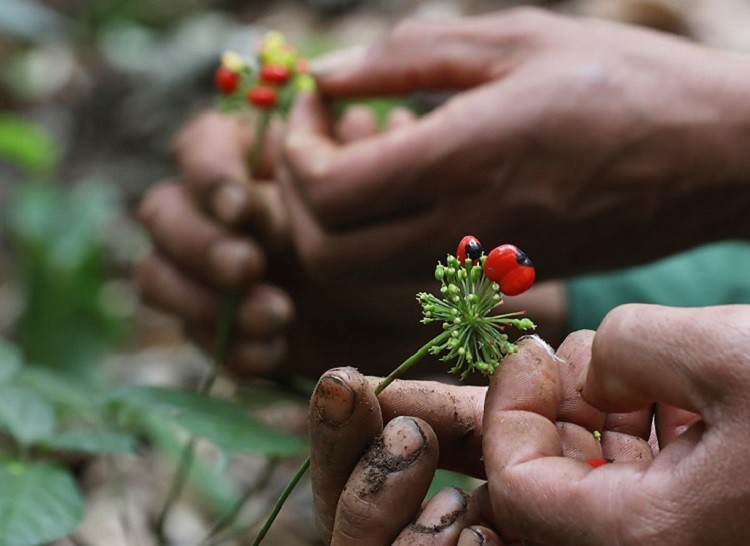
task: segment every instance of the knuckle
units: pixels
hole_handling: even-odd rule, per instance
[[[191,148],[196,136],[199,136],[207,132],[213,132],[216,128],[224,125],[227,121],[226,116],[214,110],[209,110],[199,114],[182,128],[174,140],[174,152],[178,154]]]
[[[147,192],[140,204],[138,210],[138,217],[143,224],[148,227],[152,226],[165,210],[169,209],[175,197],[180,192],[180,184],[174,181],[170,180],[160,182]]]
[[[503,17],[514,27],[522,30],[531,31],[536,29],[551,17],[546,10],[537,7],[524,5],[511,8],[504,13]]]

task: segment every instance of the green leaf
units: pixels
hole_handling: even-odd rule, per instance
[[[33,546],[66,536],[79,524],[83,514],[83,501],[73,478],[67,470],[43,464],[25,465],[16,461],[0,461],[0,531],[0,546]]]
[[[195,393],[152,387],[131,387],[121,390],[116,396],[117,400],[131,410],[148,413],[158,412],[192,434],[210,441],[226,453],[245,452],[253,452],[282,457],[292,456],[303,452],[306,448],[306,440],[300,436],[275,430],[255,420],[239,405]]]
[[[226,513],[234,507],[239,498],[237,486],[219,466],[213,463],[209,464],[200,457],[195,457],[191,466],[189,475],[191,484],[200,492],[202,496],[217,514]],[[143,427],[145,432],[162,453],[167,454],[175,467],[181,456],[185,447],[184,433],[169,423],[165,422],[154,415],[144,417]]]
[[[73,376],[55,372],[42,368],[29,366],[22,370],[17,376],[16,383],[29,387],[36,391],[53,403],[68,409],[74,409],[91,411],[94,406],[99,402],[98,393],[89,383],[78,380]]]
[[[26,445],[49,437],[53,432],[55,425],[55,420],[53,410],[50,404],[37,392],[24,386],[12,385],[1,385],[0,390],[0,425],[8,430],[19,443]]]
[[[482,482],[460,473],[442,470],[437,470],[425,499],[429,499],[440,490],[446,487],[456,487],[465,491],[469,492]]]
[[[70,431],[45,440],[42,445],[50,449],[81,453],[100,454],[133,453],[135,444],[134,435],[109,431]]]
[[[20,369],[22,364],[22,358],[20,350],[14,345],[4,340],[0,340],[0,384],[6,382],[14,377]]]
[[[49,135],[28,121],[21,117],[13,115],[0,115],[0,159],[4,159],[33,173],[48,173],[52,171],[57,163],[58,155],[57,146]]]

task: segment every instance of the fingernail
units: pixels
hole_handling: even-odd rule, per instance
[[[396,457],[408,459],[415,456],[423,447],[425,442],[425,438],[423,432],[412,418],[402,416],[394,419],[388,424],[384,430],[383,435],[384,447],[387,452]]]
[[[213,200],[213,205],[214,211],[218,219],[228,224],[233,224],[237,222],[241,219],[242,213],[247,204],[247,196],[241,189],[231,184],[227,183],[220,187],[215,193]]]
[[[466,494],[457,488],[451,487],[439,490],[426,506],[417,519],[414,526],[420,531],[433,534],[452,525],[466,510],[468,505]]]
[[[293,314],[293,310],[292,305],[288,299],[287,299],[280,296],[270,299],[269,304],[270,316],[271,324],[273,329],[278,330],[282,329],[291,321]]]
[[[483,533],[476,529],[472,527],[468,527],[463,530],[459,538],[459,545],[464,546],[474,545],[481,546],[486,544],[486,538]]]
[[[326,146],[322,146],[320,138],[313,133],[302,131],[289,133],[286,140],[285,145],[289,154],[293,154],[296,163],[305,165],[305,170],[312,176],[325,176],[331,165],[331,155],[330,151]]]
[[[231,283],[239,283],[245,279],[251,257],[252,252],[249,246],[245,243],[237,241],[229,241],[225,240],[215,244],[211,250],[209,258],[212,266],[222,280]]]
[[[341,72],[355,67],[361,62],[365,55],[366,47],[362,45],[339,50],[329,53],[311,61],[310,68],[311,73],[316,76],[325,76],[335,72]]]
[[[556,358],[555,352],[553,348],[537,334],[528,335],[522,336],[516,341],[516,345],[528,343],[532,343],[542,347],[551,355]]]
[[[352,415],[354,411],[355,396],[354,393],[342,379],[334,375],[327,375],[320,379],[315,391],[315,406],[322,420],[331,424],[338,425],[344,424]]]

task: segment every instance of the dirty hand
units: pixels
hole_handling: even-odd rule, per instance
[[[272,131],[254,180],[249,179],[247,164],[254,137],[252,130],[229,117],[213,112],[200,115],[184,129],[176,140],[175,151],[181,179],[161,182],[147,192],[140,209],[140,217],[154,244],[154,252],[139,263],[136,274],[142,298],[147,302],[182,319],[186,333],[199,345],[210,353],[224,297],[232,288],[245,292],[236,325],[239,335],[228,355],[228,365],[237,372],[253,375],[267,373],[279,364],[285,349],[284,332],[292,319],[293,305],[287,293],[274,284],[260,281],[267,265],[268,255],[264,246],[280,246],[285,236],[285,217],[277,185],[270,182],[274,170],[278,131]]]
[[[311,472],[317,521],[324,538],[335,544],[429,544],[433,545],[503,544],[497,533],[510,543],[519,538],[490,517],[481,518],[495,531],[481,525],[474,498],[454,489],[445,490],[419,510],[437,466],[481,478],[486,476],[482,461],[483,409],[487,388],[416,381],[396,381],[376,398],[372,392],[379,379],[362,376],[351,367],[330,370],[321,378],[311,400],[309,419],[311,446]],[[496,374],[494,401],[498,390],[506,398],[503,409],[534,410],[541,399],[565,456],[580,462],[609,456],[619,461],[651,460],[653,454],[648,444],[652,413],[649,408],[628,414],[606,414],[585,403],[576,389],[579,374],[588,365],[593,332],[583,331],[570,335],[557,351],[557,357],[536,336],[521,339],[518,354],[507,357]],[[599,443],[592,432],[601,430],[603,442]],[[485,453],[495,453],[485,442]],[[506,440],[494,440],[502,447]]]
[[[418,90],[453,91],[457,94],[432,113],[395,131],[343,145],[332,139],[327,105],[316,95],[301,96],[292,114],[282,156],[281,182],[290,206],[294,237],[304,263],[312,273],[335,261],[340,277],[407,276],[426,270],[460,233],[471,233],[483,241],[512,242],[527,251],[543,278],[566,276],[580,271],[634,264],[705,241],[748,234],[744,218],[750,207],[750,153],[748,149],[750,62],[741,56],[714,51],[659,33],[601,21],[570,19],[527,8],[446,23],[404,22],[370,48],[337,53],[313,65],[323,97],[403,94]]]
[[[239,376],[269,375],[281,372],[283,365],[295,360],[295,371],[319,374],[335,359],[346,362],[353,355],[377,353],[378,362],[398,360],[407,342],[398,336],[407,337],[413,346],[413,330],[418,328],[419,311],[412,298],[421,286],[393,283],[372,288],[358,282],[325,286],[310,279],[299,266],[289,241],[286,211],[275,177],[280,127],[272,126],[262,158],[250,181],[247,162],[255,139],[251,124],[239,124],[234,118],[213,112],[196,117],[181,133],[174,146],[181,179],[159,183],[146,194],[139,214],[154,243],[155,250],[138,264],[137,278],[142,297],[147,302],[180,318],[188,335],[206,351],[211,352],[223,299],[230,289],[239,289],[244,295],[227,361],[228,366]],[[363,107],[351,107],[335,127],[338,142],[350,142],[379,132],[373,113]],[[402,108],[392,111],[387,129],[393,129],[412,120],[412,116]],[[371,341],[380,334],[386,351],[373,353]],[[334,351],[329,339],[346,331]],[[400,304],[409,306],[405,313],[393,309]],[[286,343],[291,334],[296,343]],[[377,374],[377,365],[367,368]]]
[[[608,415],[601,448],[604,456],[617,462],[596,469],[566,457],[565,434],[554,421],[559,419],[562,406],[555,403],[561,387],[554,377],[563,364],[540,351],[533,359],[523,352],[506,360],[493,377],[485,403],[483,452],[488,484],[476,494],[484,518],[503,533],[505,540],[524,539],[524,543],[592,545],[610,544],[635,545],[645,544],[684,545],[712,544],[743,545],[750,541],[750,470],[746,456],[750,442],[750,360],[747,333],[750,323],[750,306],[685,309],[630,304],[613,310],[602,323],[590,348],[567,356],[581,371],[582,396],[574,404],[587,404],[588,420],[578,424],[597,427],[602,423],[602,411],[625,412],[649,417],[628,422]],[[617,465],[624,458],[614,448],[629,438],[645,438],[650,423],[650,409],[656,401],[655,425],[660,450],[652,462],[644,451],[643,460]]]

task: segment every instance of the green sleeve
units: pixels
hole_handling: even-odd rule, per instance
[[[741,303],[750,303],[750,243],[731,241],[700,247],[647,265],[609,273],[578,277],[566,281],[568,301],[568,318],[571,331],[585,328],[596,329],[607,312],[617,306],[627,303],[653,303],[672,306],[689,307]]]

